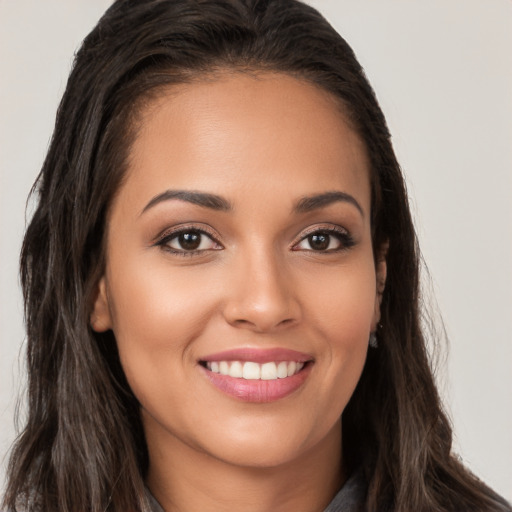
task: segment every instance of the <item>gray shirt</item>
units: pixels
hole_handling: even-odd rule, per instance
[[[365,499],[366,490],[366,486],[360,473],[355,473],[349,478],[324,511],[325,512],[358,512]],[[152,512],[164,512],[163,509],[147,489],[148,498]]]

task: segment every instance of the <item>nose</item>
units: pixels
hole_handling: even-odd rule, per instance
[[[241,256],[228,282],[227,299],[224,306],[224,316],[227,322],[235,327],[248,329],[259,333],[271,332],[297,324],[300,320],[301,310],[297,292],[297,284],[287,270],[285,263],[269,251],[262,250],[257,253]]]

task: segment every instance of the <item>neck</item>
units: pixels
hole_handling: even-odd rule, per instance
[[[179,441],[168,433],[158,435],[153,431],[147,436],[150,462],[147,481],[148,487],[166,512],[209,510],[220,512],[269,512],[317,512],[327,506],[341,486],[345,478],[342,471],[341,458],[341,426],[339,421],[327,436],[317,445],[289,461],[270,467],[255,467],[234,465],[191,447]]]

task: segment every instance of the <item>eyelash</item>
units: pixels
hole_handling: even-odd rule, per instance
[[[292,250],[297,251],[301,249],[294,249],[299,245],[313,235],[325,235],[337,238],[340,244],[340,248],[324,250],[304,249],[310,252],[318,254],[329,254],[342,252],[349,249],[355,245],[355,241],[351,234],[345,229],[338,226],[328,225],[330,226],[320,227],[317,226],[303,233],[300,240],[292,246]]]
[[[219,250],[223,248],[214,235],[214,234],[204,229],[193,226],[185,226],[175,230],[167,231],[159,237],[154,246],[159,246],[163,250],[175,255],[185,257],[189,257],[203,254],[207,251],[215,250]],[[208,237],[211,241],[219,246],[219,248],[211,249],[188,250],[182,249],[173,249],[169,244],[175,239],[181,235],[188,234],[193,233]]]
[[[223,247],[214,235],[210,232],[204,229],[192,226],[186,226],[172,231],[168,231],[161,235],[153,245],[158,246],[162,249],[174,255],[185,257],[189,257],[203,254],[208,251],[217,250],[221,250]],[[293,244],[292,251],[298,251],[302,249],[296,247],[313,235],[324,235],[337,238],[340,244],[339,248],[323,250],[303,249],[310,252],[320,254],[329,254],[342,252],[349,249],[355,245],[355,241],[350,233],[344,229],[336,226],[322,227],[317,227],[303,233],[299,241]],[[193,233],[208,237],[211,241],[219,246],[218,248],[189,250],[172,248],[169,244],[181,235]]]

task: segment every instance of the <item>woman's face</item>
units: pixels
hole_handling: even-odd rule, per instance
[[[142,417],[150,449],[157,445],[192,450],[236,465],[273,467],[296,460],[311,449],[340,450],[340,416],[356,386],[365,361],[369,335],[378,320],[377,278],[371,242],[369,167],[363,144],[346,122],[332,96],[314,87],[283,74],[225,74],[212,80],[174,87],[146,107],[130,155],[127,175],[113,203],[108,220],[107,262],[90,322],[97,331],[113,329],[128,382],[142,407]]]

